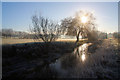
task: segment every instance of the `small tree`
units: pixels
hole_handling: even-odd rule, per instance
[[[77,36],[76,37],[77,40],[75,41],[78,42],[79,41],[79,37],[80,35],[86,37],[86,35],[89,41],[96,40],[97,40],[97,33],[96,35],[97,32],[95,26],[95,18],[93,14],[89,12],[79,11],[80,12],[76,12],[75,17],[71,18],[73,17],[65,18],[66,19],[62,20],[61,26],[62,25],[63,32],[67,32],[64,34],[69,35]]]
[[[83,27],[82,29],[81,25],[78,25],[77,18],[68,17],[68,18],[63,19],[61,25],[62,25],[62,29],[63,33],[66,33],[64,34],[69,35],[76,36],[76,40],[77,38],[76,42],[80,41],[79,40],[80,33],[83,31]]]
[[[45,43],[49,42],[49,43],[56,40],[57,38],[58,40],[58,36],[59,36],[61,32],[60,25],[59,25],[51,20],[47,18],[44,18],[44,17],[40,15],[39,18],[37,15],[33,15],[35,16],[32,16],[32,19],[33,27],[30,27],[30,29],[32,33],[33,35],[34,33],[34,37],[35,39],[44,41]]]

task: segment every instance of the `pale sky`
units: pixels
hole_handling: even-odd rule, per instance
[[[97,26],[100,31],[109,32],[113,32],[118,31],[118,3],[116,2],[3,2],[2,5],[2,28],[12,28],[13,30],[22,31],[28,31],[29,29],[29,25],[33,25],[32,24],[31,18],[33,14],[34,15],[35,12],[40,13],[44,16],[56,20],[58,22],[60,22],[60,20],[70,16],[74,16],[75,12],[81,10],[86,10],[92,12],[94,12],[95,17],[97,18],[96,22],[98,26]]]
[[[3,2],[118,2],[120,0],[0,0]]]

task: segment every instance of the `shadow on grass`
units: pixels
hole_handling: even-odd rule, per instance
[[[74,42],[53,42],[49,44],[43,43],[44,42],[28,43],[21,44],[7,45],[2,45],[2,55],[3,53],[2,57],[3,61],[2,59],[3,70],[2,68],[3,72],[3,78],[8,78],[19,77],[23,78],[27,76],[28,77],[37,77],[35,76],[39,77],[41,77],[38,75],[41,73],[43,74],[40,74],[44,76],[40,76],[43,77],[45,77],[44,71],[45,67],[46,66],[52,62],[56,61],[56,59],[60,58],[62,55],[73,52],[74,48],[75,48],[81,45],[86,42],[88,41],[83,41],[79,42],[76,46]],[[49,77],[49,75],[51,76],[52,74],[48,74]],[[57,74],[56,71],[54,75]],[[48,71],[52,71],[50,70],[45,70]]]

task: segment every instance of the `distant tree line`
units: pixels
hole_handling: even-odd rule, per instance
[[[114,38],[119,39],[120,39],[120,32],[114,32],[113,35]]]
[[[26,39],[33,39],[34,37],[34,35],[32,34],[26,33],[28,32],[19,31],[15,31],[12,29],[2,29],[2,31],[0,31],[2,37],[7,38],[13,38]]]
[[[37,39],[35,36],[35,34],[31,34],[26,32],[19,31],[15,31],[11,29],[2,29],[2,31],[0,31],[0,34],[5,38],[9,38],[7,37],[13,38],[26,39]],[[97,34],[98,32],[98,39],[107,39],[107,35],[109,35],[107,33],[98,31]],[[114,38],[118,38],[117,32],[116,32],[112,34],[110,34],[114,36]],[[83,36],[82,38],[85,39],[83,38],[87,38],[87,36]],[[66,34],[66,35],[70,36],[67,34]],[[119,37],[120,39],[120,34]]]
[[[97,34],[98,32],[98,39],[107,39],[108,38],[108,34],[107,33],[98,31]]]

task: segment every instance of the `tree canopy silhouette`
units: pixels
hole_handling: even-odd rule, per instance
[[[34,26],[30,27],[30,29],[32,33],[32,34],[36,34],[34,35],[35,39],[44,41],[45,42],[51,42],[56,40],[60,34],[61,32],[60,25],[57,23],[56,23],[53,21],[40,15],[41,16],[33,15],[32,17],[32,21],[33,25]]]
[[[76,40],[77,38],[76,42],[80,41],[79,40],[80,34],[83,38],[83,36],[86,36],[90,42],[91,41],[97,40],[96,23],[95,25],[95,23],[96,19],[93,14],[94,13],[89,12],[81,11],[78,12],[77,11],[74,17],[70,17],[66,18],[61,21],[62,29],[64,30],[62,30],[64,34],[69,35],[71,35],[76,36]],[[83,21],[80,19],[84,18]],[[84,20],[87,18],[87,21]]]

